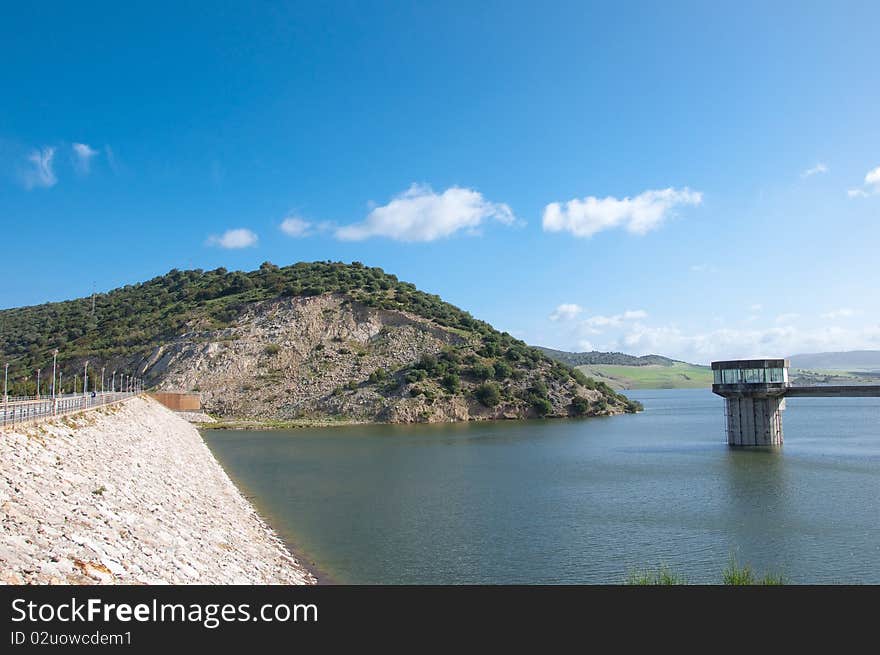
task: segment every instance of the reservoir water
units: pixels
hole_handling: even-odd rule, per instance
[[[785,445],[778,451],[729,450],[724,440],[722,399],[705,390],[627,391],[646,406],[642,414],[592,419],[398,426],[384,425],[274,431],[204,431],[205,440],[224,467],[281,536],[336,583],[619,583],[632,571],[666,564],[694,583],[717,582],[731,555],[760,572],[781,573],[793,583],[880,583],[880,398],[788,398],[784,419]]]

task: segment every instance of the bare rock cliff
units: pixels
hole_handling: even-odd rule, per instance
[[[161,390],[193,390],[201,392],[205,410],[223,416],[265,419],[323,418],[331,416],[353,420],[399,422],[431,422],[502,418],[610,414],[626,411],[625,399],[572,377],[569,370],[544,358],[524,359],[510,351],[487,356],[478,336],[459,329],[442,327],[423,317],[401,311],[369,307],[341,294],[282,298],[250,304],[223,330],[188,332],[155,348],[139,367],[143,375]]]

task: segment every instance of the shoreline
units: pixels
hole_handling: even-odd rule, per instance
[[[273,520],[272,515],[257,501],[258,495],[251,492],[249,488],[223,465],[221,461],[215,454],[199,429],[199,435],[206,448],[210,451],[213,458],[222,469],[243,499],[249,504],[260,519],[291,554],[299,565],[310,573],[315,580],[316,585],[336,585],[340,584],[328,573],[322,569],[312,557],[301,548],[291,539],[283,535],[282,531],[275,527],[275,523],[281,523]]]
[[[517,422],[553,420],[581,420],[599,418],[608,418],[643,412],[644,408],[631,412],[626,411],[580,416],[504,417],[471,418],[464,420],[404,422],[373,421],[353,419],[336,419],[332,418],[279,420],[271,419],[265,420],[225,418],[214,418],[213,422],[201,422],[192,424],[199,430],[236,430],[259,431],[288,430],[357,426],[386,426],[464,424],[498,422]]]
[[[3,431],[0,446],[0,581],[12,584],[222,584],[313,584],[328,576],[305,565],[296,552],[262,516],[225,471],[196,428],[155,401],[136,396],[116,405]]]

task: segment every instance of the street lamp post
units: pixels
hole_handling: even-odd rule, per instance
[[[105,369],[106,368],[102,367],[101,372],[101,393],[103,396],[104,392],[104,379]]]
[[[83,394],[84,398],[87,394],[88,380],[88,361],[86,361],[84,365],[84,379]]]
[[[114,370],[112,374],[111,391],[111,393],[115,393],[115,381],[116,371]]]
[[[56,398],[56,365],[58,350],[54,348],[53,353],[53,367],[52,382],[51,393],[53,400]]]
[[[41,370],[39,367],[36,372],[37,373],[36,392],[36,399],[39,400],[40,396],[40,378]]]

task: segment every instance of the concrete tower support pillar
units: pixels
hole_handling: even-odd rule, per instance
[[[782,413],[786,405],[783,396],[730,396],[725,398],[728,445],[733,446],[778,446],[783,444]]]

